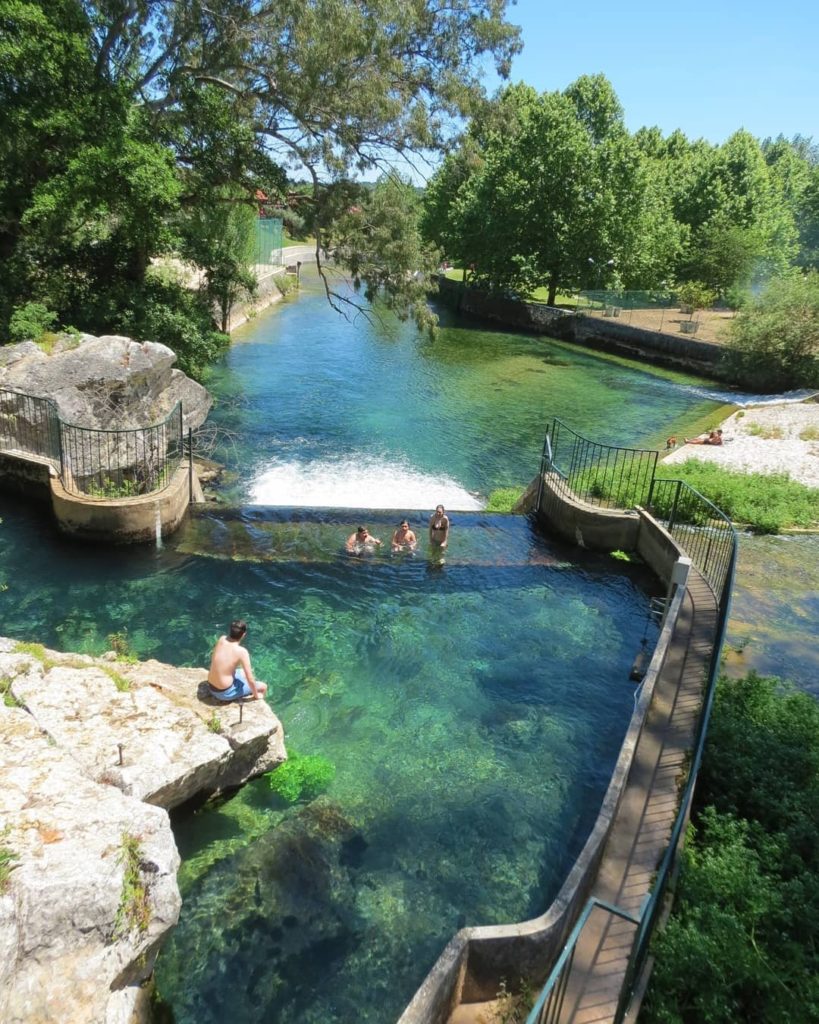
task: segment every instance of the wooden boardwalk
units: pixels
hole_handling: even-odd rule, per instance
[[[673,641],[657,683],[651,709],[636,750],[630,778],[607,843],[598,877],[591,895],[615,905],[637,917],[653,883],[655,872],[666,848],[677,811],[679,778],[693,744],[705,681],[716,636],[717,606],[713,593],[697,571],[692,571]],[[591,915],[579,939],[559,1020],[561,1024],[612,1024],[637,926],[598,908]]]

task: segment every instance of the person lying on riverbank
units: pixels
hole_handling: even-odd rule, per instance
[[[346,553],[353,554],[372,553],[375,547],[381,547],[382,541],[370,534],[367,528],[363,526],[359,526],[355,533],[351,534],[346,543]]]
[[[251,665],[249,653],[241,644],[247,634],[247,624],[242,620],[235,620],[230,625],[229,634],[221,636],[214,647],[208,677],[209,691],[214,698],[221,701],[230,701],[252,696],[255,700],[263,697],[267,688],[265,684],[256,680]]]
[[[686,444],[719,446],[723,444],[723,433],[721,429],[717,429],[712,431],[705,437],[695,438],[691,439],[687,438],[684,440]]]
[[[394,532],[392,539],[392,552],[395,553],[403,551],[415,551],[417,544],[417,539],[415,534],[409,527],[408,521],[405,519],[400,522],[398,527]]]

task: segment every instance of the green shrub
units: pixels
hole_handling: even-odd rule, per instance
[[[12,870],[17,866],[17,858],[13,850],[3,842],[0,846],[0,896],[6,891],[8,887]],[[8,833],[8,827],[0,834],[0,838],[5,839]]]
[[[725,351],[724,362],[733,382],[766,392],[775,392],[790,388],[819,386],[819,272],[813,271],[806,274],[792,274],[773,280],[760,296],[740,311],[732,326],[731,340]]]
[[[19,342],[37,339],[45,333],[51,330],[57,323],[57,314],[39,302],[29,302],[22,306],[16,307],[12,313],[9,323],[9,337],[12,342]]]
[[[520,487],[505,487],[493,490],[489,495],[486,506],[485,511],[496,513],[510,513],[523,494],[524,488]]]
[[[147,884],[143,879],[141,870],[142,856],[141,841],[138,837],[126,832],[122,836],[117,861],[124,866],[124,870],[121,894],[114,927],[114,938],[123,937],[133,931],[144,933],[148,927],[151,915]]]
[[[656,480],[680,479],[698,491],[735,522],[757,533],[776,533],[791,527],[810,528],[819,522],[819,491],[793,480],[785,474],[760,474],[728,470],[709,462],[690,459],[684,463],[669,466],[659,464],[656,473]],[[646,480],[631,481],[614,472],[604,473],[590,470],[578,478],[574,488],[578,494],[591,494],[595,499],[609,500],[621,507],[629,508],[646,500]],[[678,522],[695,522],[701,505],[683,492],[675,513]],[[670,487],[655,487],[653,501],[656,513],[665,519],[669,516],[674,493]]]
[[[641,1016],[648,1024],[734,1024],[743,1021],[795,1024],[819,1019],[819,714],[819,703],[811,696],[785,687],[777,680],[751,674],[744,679],[719,682],[695,798],[694,823],[686,848],[672,918],[655,943],[656,964]]]
[[[300,800],[312,800],[327,788],[335,775],[335,766],[326,759],[318,755],[299,755],[291,750],[287,760],[268,775],[270,789],[289,803],[294,803]]]

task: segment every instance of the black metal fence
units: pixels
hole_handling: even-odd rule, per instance
[[[662,524],[691,559],[694,566],[705,578],[718,600],[722,600],[726,580],[729,575],[737,544],[736,533],[730,519],[710,501],[683,481],[675,479],[655,479],[648,506],[653,515]]]
[[[6,389],[0,389],[0,450],[43,458],[51,462],[59,472],[62,485],[69,493],[98,498],[128,498],[159,491],[167,485],[184,457],[182,406],[179,402],[162,422],[148,427],[108,430],[78,426],[62,421],[53,401]]]
[[[49,399],[33,396],[7,389],[0,389],[0,450],[32,455],[58,463],[60,458],[60,419],[55,404]]]
[[[655,479],[656,457],[649,480],[644,480],[644,451],[614,448],[612,457],[621,461],[620,477],[635,484],[632,492],[627,486],[613,493],[641,498],[618,506],[625,510],[638,503],[650,510],[677,542],[712,589],[717,602],[717,622],[689,772],[670,837],[653,886],[641,909],[614,1022],[623,1022],[649,953],[650,945],[674,873],[682,834],[687,822],[707,734],[729,614],[738,550],[737,534],[729,518],[701,494],[682,481]],[[585,466],[591,461],[597,466],[606,464],[598,449],[604,447],[580,437],[555,419],[545,439],[542,472],[557,474],[569,488],[574,480],[580,488],[574,496],[592,501]],[[551,1024],[562,1019],[564,996],[579,936],[593,911],[609,913],[613,917],[634,921],[624,910],[592,899],[586,905],[527,1019],[527,1024]]]
[[[541,462],[541,476],[545,473],[556,474],[563,483],[563,487],[588,504],[613,509],[632,508],[636,505],[649,505],[659,452],[652,450],[626,448],[596,443],[579,435],[556,417],[546,435]]]

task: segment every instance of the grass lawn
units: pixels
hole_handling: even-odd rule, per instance
[[[578,297],[558,292],[556,298],[556,303],[561,306],[576,307]],[[535,290],[528,298],[533,301],[542,302],[546,303],[548,296],[548,290],[545,286]],[[464,271],[460,268],[449,268],[443,273],[448,280],[463,281]]]
[[[316,240],[314,236],[296,237],[292,237],[285,228],[283,229],[282,242],[283,247],[300,246],[315,246]]]

